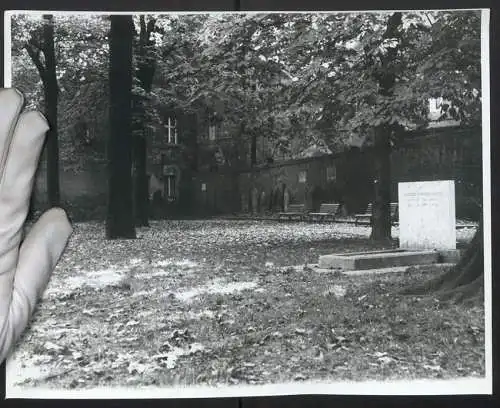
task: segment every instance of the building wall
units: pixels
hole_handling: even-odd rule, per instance
[[[198,173],[194,188],[199,191],[204,182],[208,187],[206,195],[214,198],[205,209],[215,213],[240,211],[261,213],[269,211],[281,211],[284,207],[284,200],[293,203],[304,203],[309,210],[317,210],[322,202],[343,202],[345,213],[355,213],[363,210],[374,197],[373,184],[373,153],[369,148],[364,151],[353,149],[346,153],[257,166],[240,172],[238,176],[232,175],[239,180],[233,182],[234,194],[228,194],[228,176],[211,173]],[[477,218],[479,213],[473,197],[481,196],[482,165],[481,156],[480,129],[462,129],[456,128],[431,129],[424,132],[411,134],[399,145],[395,147],[391,155],[392,184],[391,189],[391,201],[397,201],[397,182],[448,179],[455,180],[457,216],[467,218]]]
[[[196,169],[197,155],[196,136],[198,132],[196,115],[186,115],[180,112],[166,112],[165,116],[176,117],[178,129],[178,144],[168,144],[165,129],[158,129],[150,140],[148,148],[148,158],[147,173],[155,176],[162,186],[161,195],[156,195],[151,205],[151,212],[153,217],[176,217],[191,214],[192,201],[191,196],[192,187],[191,182],[193,174]],[[175,192],[173,197],[167,197],[167,175],[175,175]]]
[[[218,173],[214,172],[199,173],[194,176],[192,185],[193,187],[193,192],[191,196],[194,199],[193,214],[200,215],[226,214],[240,212],[239,199],[238,173],[227,171]]]
[[[263,164],[250,169],[233,170],[223,167],[207,170],[193,168],[191,159],[197,155],[194,145],[189,148],[179,150],[179,155],[173,158],[169,164],[178,166],[180,172],[178,201],[165,208],[163,216],[226,214],[243,211],[262,212],[283,210],[285,201],[292,203],[305,203],[310,210],[317,209],[321,202],[341,201],[347,214],[361,211],[373,198],[373,167],[372,152],[355,149],[336,156],[332,155],[271,164]],[[419,181],[441,179],[455,179],[457,213],[458,217],[477,218],[478,212],[472,196],[481,196],[481,156],[480,129],[445,128],[432,130],[419,134],[410,135],[404,142],[394,148],[391,157],[393,183],[391,200],[397,201],[397,183],[401,181]],[[61,171],[60,181],[63,203],[69,208],[76,219],[104,219],[107,195],[107,174],[105,164],[100,163],[81,171]],[[43,209],[46,192],[45,173],[43,165],[38,173],[35,192],[37,207]],[[157,158],[151,161],[149,171],[158,174],[162,173]],[[303,183],[304,172],[306,179]]]
[[[474,197],[482,197],[482,155],[481,132],[480,128],[470,129],[455,128],[438,128],[429,130],[406,141],[403,146],[399,146],[392,152],[392,164],[394,179],[401,182],[410,181],[455,180],[456,208],[458,216],[468,218],[476,218],[480,215]],[[392,194],[397,197],[397,184],[394,182]]]
[[[370,175],[371,163],[368,155],[359,151],[352,151],[344,155],[317,157],[259,166],[234,174],[198,173],[195,189],[201,191],[201,186],[205,183],[209,195],[218,198],[210,202],[217,212],[247,211],[261,213],[273,211],[282,211],[285,206],[285,201],[289,203],[305,203],[308,209],[316,210],[322,202],[333,201],[342,201],[346,203],[346,208],[352,211],[359,211],[364,204],[369,200],[371,179]],[[227,189],[231,187],[230,179],[232,180],[233,194],[228,194]]]
[[[105,163],[97,163],[82,170],[61,169],[59,174],[61,201],[64,208],[68,210],[72,218],[76,220],[99,219],[104,219],[106,209],[108,188],[107,183],[107,171]],[[47,194],[46,171],[45,162],[42,161],[38,169],[36,176],[33,196],[34,206],[36,210],[42,211],[47,209]]]

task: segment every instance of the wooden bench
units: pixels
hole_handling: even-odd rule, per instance
[[[311,212],[308,214],[310,221],[323,221],[327,220],[330,221],[334,221],[339,211],[341,205],[337,203],[325,203],[320,205],[319,212]]]
[[[373,214],[373,203],[369,203],[365,213],[359,214],[355,214],[355,225],[358,225],[358,223],[371,223],[371,221]],[[398,212],[398,203],[390,203],[390,214],[391,222],[394,222],[393,223],[397,220]]]
[[[363,213],[356,214],[354,215],[355,219],[355,225],[358,225],[358,223],[371,223],[373,205],[371,202],[367,207],[366,211]]]
[[[398,223],[399,219],[398,212],[398,203],[390,203],[390,214],[391,222],[394,223]]]
[[[293,219],[299,220],[299,221],[303,219],[305,214],[305,205],[303,204],[290,204],[286,212],[280,212],[279,215],[279,220],[295,220]]]

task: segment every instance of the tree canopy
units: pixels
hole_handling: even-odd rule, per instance
[[[252,165],[257,139],[266,143],[268,159],[287,158],[359,147],[373,147],[375,151],[375,192],[372,239],[390,239],[389,201],[391,176],[389,155],[392,147],[406,130],[426,127],[431,119],[459,121],[463,126],[481,124],[481,11],[457,11],[245,14],[241,13],[136,15],[130,20],[135,29],[132,47],[132,132],[143,144],[133,146],[139,179],[145,175],[144,145],[149,129],[165,126],[165,110],[205,114],[223,122],[230,150],[216,153],[229,158],[227,165],[236,165],[248,159],[241,148],[251,143]],[[117,130],[110,129],[109,60],[110,16],[85,14],[79,15],[57,14],[51,16],[18,14],[12,18],[12,56],[13,84],[22,90],[34,108],[49,100],[57,101],[51,112],[57,113],[60,151],[63,165],[78,168],[93,160],[105,160],[107,135]],[[459,286],[480,284],[483,267],[479,261],[482,244],[481,227],[468,254],[456,268]],[[438,117],[430,118],[429,100],[437,100],[440,110]],[[45,95],[49,78],[57,94]],[[50,36],[54,51],[42,41]],[[55,79],[47,68],[55,63]]]
[[[391,13],[203,14],[184,15],[168,14],[142,16],[143,25],[154,21],[156,26],[146,54],[140,55],[137,46],[134,55],[136,66],[143,58],[155,59],[156,67],[150,93],[148,115],[143,125],[148,126],[161,120],[154,107],[167,106],[188,111],[208,110],[224,118],[228,129],[238,129],[242,121],[245,125],[245,138],[255,133],[266,139],[276,154],[296,155],[313,145],[335,150],[354,145],[368,145],[373,142],[372,129],[382,124],[413,128],[428,124],[428,98],[443,98],[443,115],[471,123],[480,121],[480,13],[472,11],[402,13],[401,23],[390,37],[384,36]],[[69,147],[104,152],[103,134],[107,132],[107,80],[109,17],[90,15],[56,15],[54,19],[56,56],[61,108],[61,143]],[[41,99],[41,83],[27,51],[36,48],[32,41],[41,23],[38,17],[21,15],[13,17],[13,82],[28,94],[28,99],[37,102]],[[396,79],[391,95],[379,94],[380,81],[390,72]],[[144,92],[135,70],[134,95]],[[141,18],[135,15],[136,41],[140,40]]]

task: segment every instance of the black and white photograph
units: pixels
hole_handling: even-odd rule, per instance
[[[36,173],[25,230],[50,208],[62,207],[70,219],[74,231],[22,336],[7,359],[6,398],[177,398],[315,394],[490,394],[492,390],[491,311],[491,245],[489,81],[489,9],[458,10],[374,10],[346,12],[117,12],[12,11],[5,13],[5,84],[23,93],[26,108],[41,111],[50,126]]]

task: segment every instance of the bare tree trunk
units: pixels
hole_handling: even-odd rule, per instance
[[[59,171],[59,155],[58,132],[57,119],[58,97],[58,87],[56,73],[56,65],[54,45],[54,28],[52,15],[44,15],[45,22],[43,32],[43,38],[45,58],[45,65],[46,69],[45,73],[44,90],[46,105],[46,117],[51,127],[47,133],[46,145],[47,149],[47,177],[48,197],[50,206],[60,206]]]
[[[124,238],[136,238],[133,208],[132,177],[132,152],[133,144],[131,121],[132,54],[132,45],[134,29],[132,17],[124,15],[113,15],[111,19],[110,44],[110,65],[109,69],[110,91],[110,133],[108,143],[108,167],[109,175],[108,210],[106,228],[107,239]]]
[[[389,129],[381,126],[376,129],[375,142],[375,168],[376,176],[374,186],[375,198],[373,208],[372,226],[371,239],[379,241],[387,240],[391,240],[390,199],[391,173],[390,164],[390,156],[391,150]]]
[[[391,240],[390,201],[391,173],[390,169],[391,135],[391,126],[387,125],[382,125],[375,128],[375,165],[376,169],[375,192],[375,202],[373,207],[372,228],[371,238],[375,240]],[[380,69],[375,71],[374,75],[379,85],[379,95],[386,97],[391,97],[396,80],[396,76],[393,67],[394,61],[397,55],[397,48],[390,48],[382,58],[382,63]],[[399,31],[402,21],[402,15],[399,11],[389,16],[386,30],[383,36],[384,39],[389,38],[398,38],[400,35]]]
[[[56,63],[54,45],[54,23],[52,15],[43,15],[44,23],[40,31],[32,32],[29,39],[25,45],[25,48],[38,71],[43,84],[45,112],[45,116],[49,124],[49,129],[47,133],[45,145],[46,150],[47,170],[47,184],[48,202],[50,206],[60,206],[59,171],[59,155],[58,132],[57,120],[58,96],[59,89],[56,74]]]

